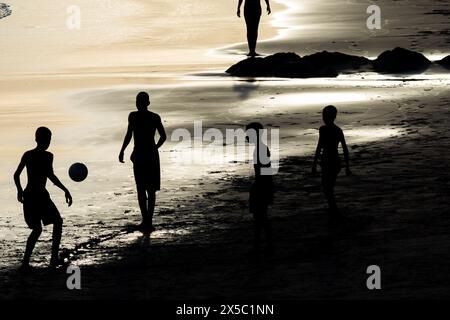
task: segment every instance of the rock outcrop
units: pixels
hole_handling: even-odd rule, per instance
[[[441,60],[437,62],[439,64],[443,66],[448,69],[450,69],[450,55]]]
[[[377,59],[373,61],[373,66],[375,71],[381,73],[400,74],[398,73],[411,74],[420,73],[428,69],[431,63],[425,56],[420,53],[401,48],[395,48],[395,49],[386,51],[379,55]]]
[[[232,66],[226,71],[229,75],[240,77],[274,77],[297,78],[330,77],[336,77],[342,73],[352,73],[370,71],[374,71],[379,73],[398,74],[414,74],[421,73],[428,69],[432,63],[425,56],[420,53],[401,48],[394,48],[396,49],[386,51],[381,54],[373,61],[363,57],[345,54],[338,52],[330,52],[324,51],[301,57],[295,53],[290,52],[286,53],[278,53],[262,58],[263,57],[250,58],[243,60]],[[438,63],[450,69],[450,57],[446,58],[436,63]]]
[[[354,56],[336,52],[330,52],[324,51],[322,52],[303,57],[303,58],[294,53],[279,53],[263,58],[249,58],[239,62],[228,69],[226,72],[231,75],[238,76],[280,77],[301,78],[324,77],[336,77],[342,72],[360,70],[361,68],[370,66],[371,61],[363,57]]]

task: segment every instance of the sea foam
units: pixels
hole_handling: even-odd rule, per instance
[[[0,19],[1,19],[10,15],[11,15],[12,11],[10,8],[10,6],[8,4],[0,3]]]

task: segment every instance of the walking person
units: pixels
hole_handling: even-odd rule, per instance
[[[124,153],[132,138],[134,138],[134,148],[130,158],[133,163],[134,178],[136,183],[139,207],[142,215],[142,222],[139,227],[146,232],[150,232],[155,230],[153,223],[153,217],[156,199],[156,193],[160,188],[160,168],[159,149],[166,140],[166,134],[159,115],[148,110],[150,103],[149,95],[145,92],[139,92],[136,98],[136,106],[138,110],[129,114],[128,121],[128,127],[119,156],[119,161],[124,164]],[[155,134],[157,130],[160,139],[155,143]]]

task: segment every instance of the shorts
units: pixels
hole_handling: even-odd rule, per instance
[[[266,181],[262,182],[255,182],[251,187],[249,195],[249,209],[250,213],[261,213],[266,212],[269,205],[273,203],[273,185],[271,177]]]
[[[134,151],[131,157],[133,164],[133,168],[135,180],[137,187],[141,187],[148,190],[152,190],[156,191],[160,190],[160,163],[159,154],[157,149],[151,150],[147,153],[144,154],[139,152]]]
[[[45,225],[53,224],[57,222],[61,222],[62,219],[58,210],[55,205],[51,199],[49,194],[47,190],[43,189],[44,190],[24,190],[24,200],[23,205],[24,215],[25,221],[30,229],[41,227],[41,222]]]

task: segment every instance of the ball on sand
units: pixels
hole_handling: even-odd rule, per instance
[[[76,182],[80,182],[86,179],[88,172],[87,166],[81,163],[73,163],[69,169],[69,175],[72,180]]]

